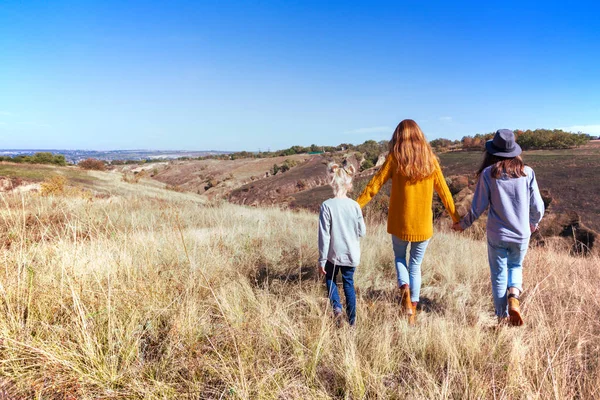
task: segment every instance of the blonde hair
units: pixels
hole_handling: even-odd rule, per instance
[[[336,195],[346,188],[346,190],[352,185],[353,177],[356,171],[355,167],[352,165],[344,166],[344,167],[332,162],[328,164],[328,172],[331,178],[330,184],[333,189],[334,195]]]
[[[410,119],[405,119],[399,123],[395,130],[389,145],[389,150],[397,164],[397,171],[408,178],[409,181],[414,182],[427,178],[433,174],[438,164],[438,160],[425,136],[415,121]]]

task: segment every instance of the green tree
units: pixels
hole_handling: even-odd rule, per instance
[[[366,170],[375,166],[375,164],[369,159],[365,159],[362,163],[360,167],[361,172],[362,171]]]
[[[38,152],[33,155],[31,159],[31,163],[38,164],[53,164],[54,159],[54,155],[52,153],[48,152]]]

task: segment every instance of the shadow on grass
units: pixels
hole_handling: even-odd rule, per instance
[[[421,297],[417,310],[422,311],[429,313],[444,314],[447,307],[447,305],[439,301],[425,297]]]
[[[396,290],[386,290],[370,288],[363,290],[357,287],[357,295],[366,301],[371,302],[380,302],[395,303],[400,305],[400,297],[396,294]]]
[[[277,282],[287,284],[295,284],[304,281],[310,281],[315,282],[317,277],[316,271],[316,267],[312,266],[303,266],[285,271],[275,271],[266,266],[262,266],[253,277],[253,280],[257,287],[265,287],[270,286],[273,282]]]
[[[361,290],[357,289],[357,293],[364,301],[372,303],[388,303],[400,307],[401,305],[401,298],[398,289],[389,289],[385,290],[379,289],[369,288],[365,290]],[[418,304],[417,309],[420,312],[434,313],[441,314],[445,313],[446,305],[436,300],[421,296]]]

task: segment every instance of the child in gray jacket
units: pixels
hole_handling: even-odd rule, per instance
[[[326,278],[326,286],[335,317],[339,318],[342,314],[342,308],[336,284],[336,275],[341,271],[343,286],[346,302],[346,313],[350,325],[354,325],[356,318],[356,299],[353,278],[355,268],[360,264],[360,247],[359,238],[365,235],[366,229],[361,210],[357,202],[347,197],[347,193],[352,189],[352,181],[355,170],[353,166],[344,167],[331,163],[328,168],[330,174],[334,197],[322,203],[319,218],[319,256],[318,269]]]

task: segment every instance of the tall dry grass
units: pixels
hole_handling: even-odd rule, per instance
[[[363,246],[363,258],[355,279],[359,293],[357,329],[335,328],[322,282],[315,276],[317,216],[311,214],[227,205],[206,206],[166,189],[159,198],[155,189],[147,192],[131,190],[125,194],[97,200],[29,195],[2,195],[0,217],[0,385],[11,398],[68,399],[174,398],[313,399],[346,398],[600,398],[600,276],[598,259],[573,258],[547,249],[532,249],[525,261],[524,328],[497,328],[493,316],[485,243],[443,231],[434,236],[423,263],[423,308],[416,327],[408,327],[395,302],[391,242],[382,225],[371,225]]]

